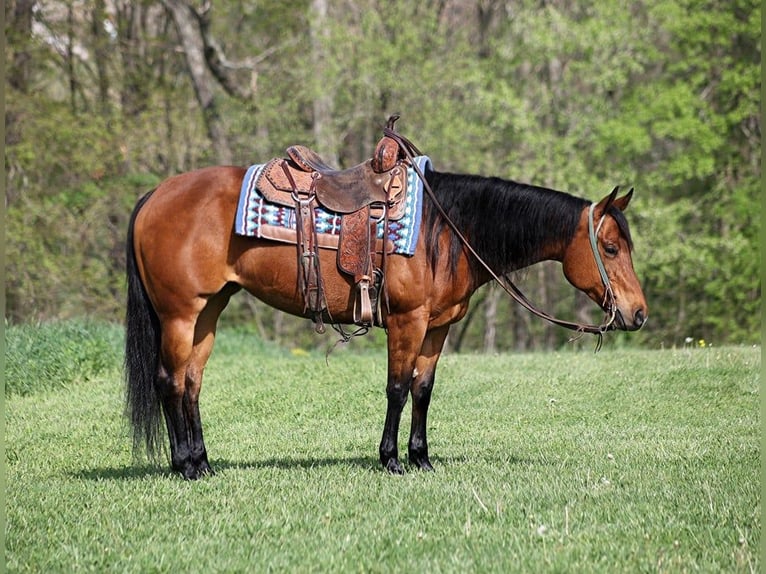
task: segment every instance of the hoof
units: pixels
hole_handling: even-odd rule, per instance
[[[391,474],[398,475],[404,475],[404,470],[399,462],[396,458],[390,458],[384,465],[387,471]]]
[[[189,467],[183,469],[179,471],[183,479],[191,481],[196,480],[201,477],[199,470],[191,466],[187,466]]]
[[[211,467],[206,459],[200,461],[197,465],[198,472],[200,477],[203,476],[211,476],[216,475],[214,471]]]
[[[425,471],[433,472],[434,469],[429,460],[427,456],[421,456],[415,455],[411,453],[409,456],[409,460],[411,464],[420,470]]]
[[[215,474],[213,470],[205,460],[196,465],[189,463],[180,468],[174,465],[173,470],[181,475],[184,480],[189,480],[191,481],[199,479],[207,475],[211,476]]]

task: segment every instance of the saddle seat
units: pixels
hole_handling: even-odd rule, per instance
[[[372,204],[388,205],[391,196],[397,196],[402,190],[402,184],[396,176],[404,172],[401,168],[395,175],[388,172],[378,173],[372,168],[372,159],[345,170],[337,170],[328,166],[316,152],[304,146],[295,145],[287,148],[287,154],[297,167],[305,172],[317,174],[315,184],[317,201],[332,211],[340,213],[350,213]],[[388,183],[394,184],[391,188]]]
[[[407,164],[397,141],[385,135],[378,143],[371,158],[353,167],[341,170],[333,168],[314,151],[302,145],[293,145],[287,148],[287,158],[274,158],[265,165],[255,184],[260,193],[271,203],[296,208],[296,242],[301,269],[298,280],[299,291],[303,294],[306,310],[313,313],[318,332],[323,332],[322,314],[326,308],[317,253],[317,234],[314,221],[314,207],[317,203],[327,210],[342,215],[337,262],[339,270],[352,277],[356,288],[354,307],[354,323],[368,327],[381,320],[375,316],[384,271],[375,268],[377,222],[401,219],[405,215],[407,184]],[[382,251],[382,267],[384,267],[388,243],[384,239]],[[398,116],[391,116],[387,126],[392,129]]]
[[[397,160],[390,164],[382,164],[370,159],[348,169],[340,170],[332,168],[314,151],[302,145],[294,145],[287,148],[288,158],[275,158],[266,165],[257,183],[258,190],[270,201],[289,206],[294,204],[294,194],[300,197],[315,195],[317,202],[328,210],[340,214],[353,213],[366,206],[388,209],[389,219],[399,219],[404,213],[396,208],[404,205],[407,180],[406,167]],[[389,168],[383,171],[376,171],[375,165]]]

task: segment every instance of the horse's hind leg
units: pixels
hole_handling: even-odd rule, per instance
[[[198,475],[214,473],[209,463],[204,442],[199,405],[199,398],[205,366],[213,348],[218,318],[228,302],[233,290],[225,289],[210,300],[198,318],[195,329],[194,342],[191,359],[187,370],[185,399],[184,404],[190,434],[192,466],[197,469]]]
[[[428,332],[425,339],[419,356],[416,361],[410,390],[413,398],[412,409],[411,429],[408,447],[408,452],[410,463],[423,470],[433,470],[428,454],[427,433],[427,414],[430,402],[435,376],[436,367],[449,329],[449,324]]]
[[[163,324],[162,343],[162,364],[160,376],[160,391],[169,437],[171,452],[171,463],[173,470],[182,474],[184,478],[193,480],[212,472],[204,443],[199,405],[199,398],[204,368],[212,350],[218,318],[232,293],[224,291],[210,299],[200,314],[194,319],[168,321]]]
[[[158,394],[161,400],[169,437],[172,470],[179,472],[187,479],[199,478],[199,471],[192,463],[191,455],[190,432],[187,416],[188,406],[185,405],[187,371],[190,361],[193,348],[195,318],[166,320],[162,322],[161,361],[158,383]]]

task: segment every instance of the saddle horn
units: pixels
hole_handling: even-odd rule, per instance
[[[371,165],[374,171],[378,173],[386,172],[392,169],[396,164],[399,158],[399,144],[392,138],[388,136],[384,136],[377,145],[374,151],[371,161]],[[400,114],[392,114],[388,119],[386,125],[386,129],[393,131],[395,122],[400,118]]]

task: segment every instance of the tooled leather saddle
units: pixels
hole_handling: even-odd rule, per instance
[[[371,158],[356,166],[342,170],[332,168],[315,152],[305,146],[293,145],[287,149],[287,158],[274,158],[265,165],[255,185],[266,200],[276,204],[296,208],[296,242],[299,265],[298,288],[304,299],[304,310],[311,313],[319,333],[324,333],[323,314],[327,309],[320,266],[314,208],[318,205],[328,210],[342,215],[337,261],[338,269],[353,278],[355,293],[353,312],[354,323],[362,327],[380,324],[380,294],[383,288],[386,254],[389,250],[384,239],[381,251],[381,269],[375,266],[377,250],[376,232],[378,222],[384,221],[384,238],[387,237],[388,221],[400,219],[404,214],[407,186],[407,164],[398,142],[385,135],[378,143]],[[398,116],[389,117],[386,128],[392,131]]]

